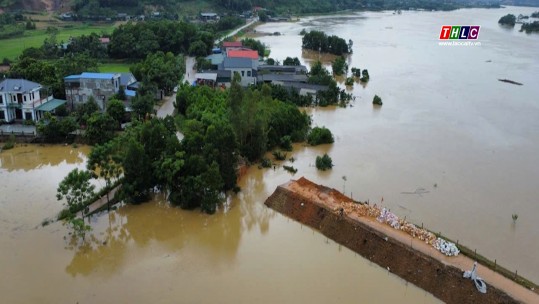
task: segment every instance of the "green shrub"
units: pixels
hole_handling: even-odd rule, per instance
[[[281,151],[277,150],[272,153],[276,160],[285,160],[287,155],[286,153],[282,153]]]
[[[284,165],[283,168],[287,171],[294,174],[295,173],[297,172],[297,169],[292,166],[288,166]]]
[[[287,135],[285,136],[283,136],[280,140],[280,146],[283,150],[288,151],[292,151],[292,145],[291,136]]]
[[[12,134],[9,139],[6,142],[2,148],[2,150],[7,150],[11,149],[15,147],[15,138]]]
[[[316,166],[318,170],[320,170],[324,171],[332,168],[333,167],[332,160],[327,154],[322,155],[324,156],[317,156],[316,161]]]
[[[262,168],[271,168],[272,164],[271,160],[267,158],[262,158],[261,163],[262,164],[260,164]]]
[[[316,127],[311,130],[307,137],[307,142],[311,145],[313,146],[321,144],[333,143],[334,139],[332,134],[330,130],[324,127]]]
[[[382,104],[382,99],[377,95],[375,95],[373,99],[373,105],[377,105],[381,106],[383,103]]]
[[[353,86],[354,82],[354,81],[353,77],[348,77],[347,79],[346,77],[345,84],[347,86]]]

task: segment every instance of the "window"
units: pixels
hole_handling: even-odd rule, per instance
[[[32,113],[30,112],[25,112],[25,120],[32,120]]]
[[[25,103],[27,100],[27,95],[25,95],[23,97]]]
[[[0,104],[3,104],[3,96],[4,95],[0,94]]]
[[[4,111],[0,111],[0,120],[5,120],[5,115]],[[1,94],[0,96],[1,98]]]
[[[245,71],[241,71],[241,76],[244,77],[245,75]]]
[[[250,77],[251,77],[251,71],[247,71],[247,76]]]

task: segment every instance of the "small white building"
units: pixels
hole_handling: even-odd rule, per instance
[[[65,103],[65,100],[58,100],[46,94],[42,97],[43,88],[40,84],[30,81],[22,79],[4,79],[0,84],[0,120],[11,122],[17,120],[28,120],[37,121],[43,117],[45,112],[53,112],[59,106]]]

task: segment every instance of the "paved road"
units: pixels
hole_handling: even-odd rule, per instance
[[[232,36],[236,35],[238,32],[249,26],[250,26],[255,23],[259,20],[257,16],[249,21],[244,25],[242,27],[238,28],[230,33],[216,40],[216,44],[229,37]]]

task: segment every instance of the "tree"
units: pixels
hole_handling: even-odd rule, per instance
[[[92,175],[89,171],[84,170],[80,170],[76,168],[71,171],[62,181],[57,188],[57,199],[61,200],[65,198],[70,213],[74,214],[83,208],[90,198],[94,197],[94,191],[95,187],[90,182]]]
[[[194,41],[190,46],[188,52],[190,56],[200,57],[205,56],[208,54],[207,50],[207,46],[204,42],[200,41]]]
[[[152,170],[150,161],[145,153],[144,148],[141,143],[134,138],[130,138],[126,148],[126,153],[122,163],[124,171],[124,180],[122,190],[122,195],[128,202],[135,203],[140,203],[149,199],[149,190],[152,186],[152,175],[148,173]],[[144,175],[140,173],[144,171]]]
[[[332,64],[333,73],[336,75],[341,75],[345,73],[348,70],[348,66],[344,57],[340,56],[335,59],[335,60]]]
[[[257,51],[259,56],[262,57],[266,56],[265,55],[265,53],[266,45],[261,42],[252,38],[244,38],[242,41],[243,46],[250,48]]]
[[[164,53],[160,51],[155,53],[148,55],[145,60],[131,67],[131,71],[137,79],[139,79],[144,83],[148,85],[154,85],[159,89],[164,90],[165,94],[168,95],[172,94],[173,89],[178,83],[181,76],[185,71],[185,65],[183,56],[175,56],[171,53]]]
[[[288,57],[283,61],[283,65],[288,66],[299,66],[301,64],[299,59],[297,57],[291,58],[292,57]]]
[[[333,143],[334,139],[332,134],[330,130],[324,127],[316,127],[311,130],[307,137],[307,142],[311,145],[316,146],[314,145]]]
[[[114,137],[114,131],[116,128],[117,123],[110,115],[96,112],[91,115],[87,122],[87,127],[86,131],[84,135],[90,144],[102,144],[110,140]]]
[[[107,202],[110,210],[110,201],[109,196],[110,188],[113,182],[119,179],[122,173],[121,156],[116,151],[116,143],[109,142],[102,145],[95,146],[90,153],[87,164],[87,169],[91,172],[93,176],[98,176],[106,181],[107,195]]]
[[[375,95],[373,99],[373,105],[377,105],[381,106],[383,103],[382,104],[382,99],[377,95]]]
[[[117,122],[118,130],[125,116],[125,106],[122,101],[115,99],[110,99],[107,106],[107,114],[114,119]]]
[[[503,25],[514,26],[516,22],[516,16],[512,14],[507,14],[499,19],[498,23]]]
[[[137,114],[137,115],[139,119],[143,119],[147,116],[146,115],[154,112],[154,99],[152,95],[148,94],[141,95],[137,94],[132,100],[132,108],[135,114]]]
[[[37,122],[37,133],[44,137],[47,142],[58,142],[65,141],[70,133],[76,130],[78,126],[74,118],[72,117],[68,117],[61,119],[54,116],[47,112],[44,118]]]
[[[88,120],[91,116],[92,114],[97,112],[99,111],[99,107],[96,102],[93,96],[90,96],[87,102],[84,103],[79,105],[78,106],[76,110],[76,115],[78,122],[82,125],[86,125]]]
[[[330,169],[333,167],[332,160],[327,154],[325,154],[321,157],[322,156],[317,156],[316,161],[316,169],[324,171]]]

